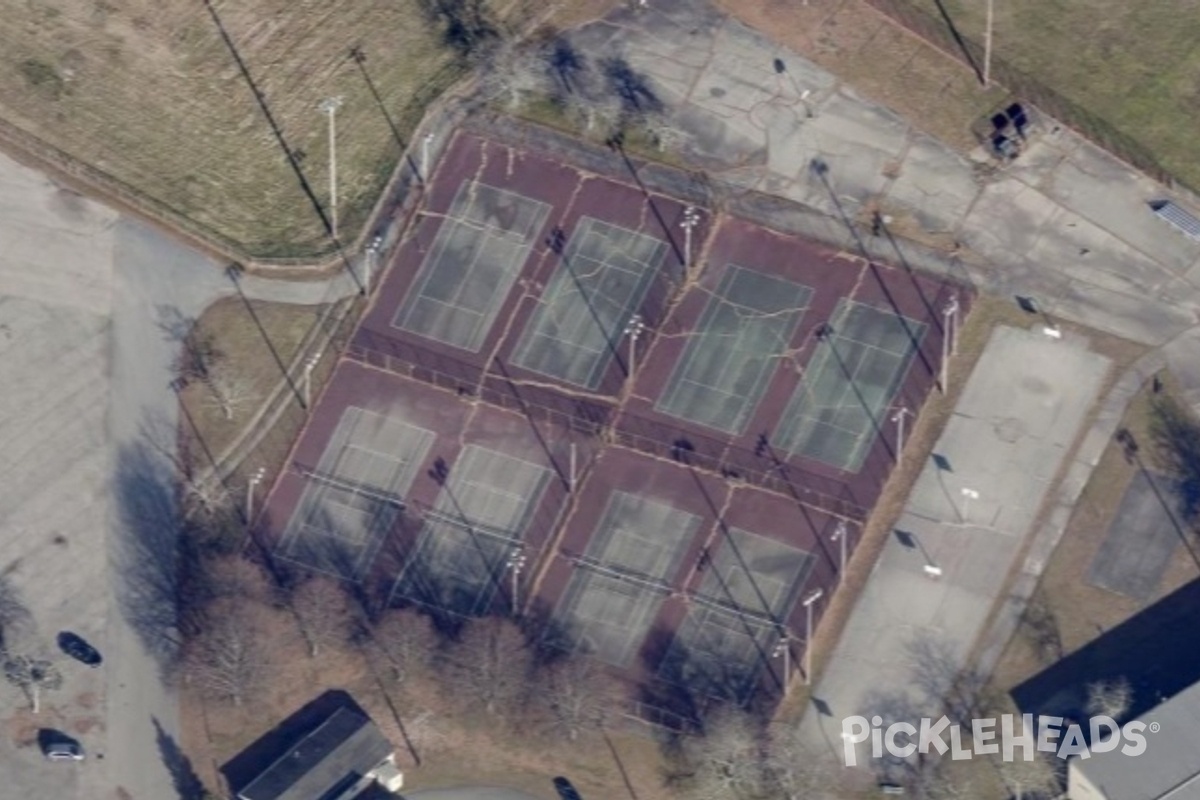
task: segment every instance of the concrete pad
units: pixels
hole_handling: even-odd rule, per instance
[[[1001,592],[1058,469],[1075,441],[1110,367],[1109,359],[1091,352],[1082,340],[1052,340],[1035,332],[1001,326],[988,343],[949,423],[933,450],[951,467],[945,471],[931,461],[923,470],[897,527],[909,536],[890,538],[833,654],[830,667],[813,694],[831,708],[836,718],[865,712],[872,697],[901,693],[920,685],[920,672],[929,668],[903,656],[916,640],[935,638],[955,669],[970,649]],[[822,730],[814,712],[802,721],[802,734],[813,747],[822,746]],[[965,487],[979,492],[979,498],[965,498],[960,491]],[[936,578],[928,575],[927,566],[941,569]]]
[[[921,135],[914,137],[906,153],[898,176],[887,190],[884,202],[889,210],[897,206],[911,211],[926,232],[953,231],[982,190],[966,160],[932,138]]]
[[[1200,243],[1193,242],[1182,236],[1166,236],[1167,226],[1152,216],[1148,201],[1162,198],[1161,187],[1146,177],[1129,169],[1110,155],[1090,144],[1083,144],[1054,170],[1053,179],[1046,183],[1046,193],[1065,208],[1089,220],[1132,248],[1161,265],[1179,273],[1185,272],[1200,252]]]
[[[1173,511],[1163,506],[1163,501],[1173,502],[1177,491],[1173,481],[1140,471],[1133,479],[1126,491],[1104,541],[1094,558],[1088,572],[1088,583],[1144,602],[1154,595],[1175,552],[1181,544],[1181,537]]]
[[[1091,284],[1077,281],[1071,283],[1055,300],[1048,309],[1052,315],[1078,321],[1085,325],[1120,337],[1151,346],[1160,346],[1196,324],[1196,317],[1190,310],[1160,301],[1147,305],[1144,295],[1116,292]]]

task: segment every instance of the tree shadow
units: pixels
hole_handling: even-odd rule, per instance
[[[444,45],[450,49],[463,61],[476,60],[486,55],[491,48],[498,44],[501,38],[501,32],[489,5],[483,0],[419,0],[418,5],[427,23],[438,31]]]
[[[171,777],[176,792],[180,800],[204,800],[206,796],[206,789],[193,768],[190,760],[183,752],[173,737],[166,732],[157,718],[151,717],[156,733],[156,740],[162,761]]]
[[[114,494],[116,502],[117,526],[116,552],[112,556],[117,577],[116,595],[123,615],[149,654],[155,658],[165,677],[176,662],[183,632],[199,628],[205,602],[204,581],[198,580],[199,556],[183,536],[174,480],[174,465],[152,447],[141,441],[119,448],[116,458]]]

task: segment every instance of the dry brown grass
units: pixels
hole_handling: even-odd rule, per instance
[[[210,336],[220,354],[213,368],[215,372],[236,375],[256,400],[227,420],[208,386],[195,380],[180,393],[180,399],[195,429],[184,428],[184,435],[192,444],[184,448],[194,469],[210,466],[205,450],[217,457],[234,442],[260,407],[267,402],[284,377],[272,349],[283,364],[290,365],[297,356],[301,344],[317,322],[324,307],[251,301],[250,305],[266,333],[266,340],[247,306],[240,298],[219,299],[196,320],[197,337]],[[198,447],[197,437],[204,442]]]
[[[0,117],[257,256],[268,257],[308,256],[329,250],[322,229],[217,28],[201,0],[129,0],[120,4],[101,0],[0,0],[0,49],[6,69],[0,70]],[[419,2],[330,3],[314,0],[215,0],[216,9],[292,149],[305,152],[303,167],[321,203],[328,202],[327,121],[317,106],[325,97],[342,96],[345,103],[337,114],[341,228],[344,239],[353,239],[399,159],[401,150],[357,65],[346,57],[351,47],[361,47],[368,59],[364,65],[402,136],[407,139],[429,104],[464,73],[461,67],[421,15]],[[514,28],[545,12],[567,24],[585,20],[593,7],[584,0],[541,3],[524,0],[496,0],[490,5]]]

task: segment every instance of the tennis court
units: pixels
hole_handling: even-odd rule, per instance
[[[850,472],[858,472],[885,421],[885,414],[903,379],[927,326],[894,313],[843,298],[836,308],[823,341],[818,342],[799,385],[788,404],[772,441],[780,448],[794,455],[811,458]]]
[[[614,491],[590,540],[587,553],[580,557],[559,607],[557,619],[576,648],[592,653],[606,662],[619,667],[628,667],[658,613],[663,600],[672,593],[672,585],[684,554],[700,523],[699,517],[668,505],[626,492]]]
[[[277,548],[277,554],[284,559],[348,580],[359,580],[364,576],[389,529],[404,508],[404,499],[434,440],[432,432],[377,413],[351,406],[345,409],[314,470],[296,466],[307,482]]]
[[[425,521],[416,546],[393,587],[392,600],[405,599],[440,611],[474,617],[487,612],[504,578],[509,557],[521,548],[527,521],[539,503],[551,474],[547,469],[500,452],[469,444],[454,464],[432,508],[425,512]]]
[[[655,410],[732,434],[740,434],[758,405],[781,356],[787,351],[812,294],[812,288],[730,264],[708,302]]]
[[[510,360],[522,368],[590,389],[596,389],[624,337],[624,329],[640,306],[661,267],[668,247],[659,239],[585,216],[563,249],[560,261]]]
[[[520,272],[549,212],[549,205],[502,189],[472,181],[464,181],[461,186],[411,289],[392,322],[395,327],[460,348],[474,352],[479,350]]]
[[[761,668],[769,661],[814,564],[815,556],[800,549],[734,527],[708,563],[702,583],[692,598],[693,606],[679,628],[659,672],[662,677],[685,684],[690,688],[713,696],[743,701],[752,692]]]

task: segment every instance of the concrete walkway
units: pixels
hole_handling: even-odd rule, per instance
[[[144,453],[137,478],[148,482],[142,489],[170,484],[173,474],[177,402],[169,387],[174,346],[160,326],[170,318],[193,318],[217,298],[235,293],[220,265],[147,226],[61,188],[41,174],[0,156],[0,385],[0,445],[0,569],[22,593],[38,625],[27,646],[53,653],[55,635],[64,629],[80,633],[102,652],[106,663],[96,672],[63,660],[64,688],[48,697],[44,723],[77,731],[92,759],[78,769],[49,769],[35,748],[14,748],[9,737],[0,737],[0,769],[13,796],[112,797],[119,786],[135,800],[174,797],[173,780],[161,763],[155,721],[171,739],[179,735],[175,696],[160,680],[160,669],[131,608],[146,597],[130,590],[146,578],[128,508],[130,452]],[[247,276],[242,285],[249,297],[296,303],[325,303],[356,290],[352,281],[341,275],[329,281],[288,283]],[[17,692],[0,694],[0,709],[7,717],[24,701]],[[173,519],[151,521],[155,530],[172,531]]]

